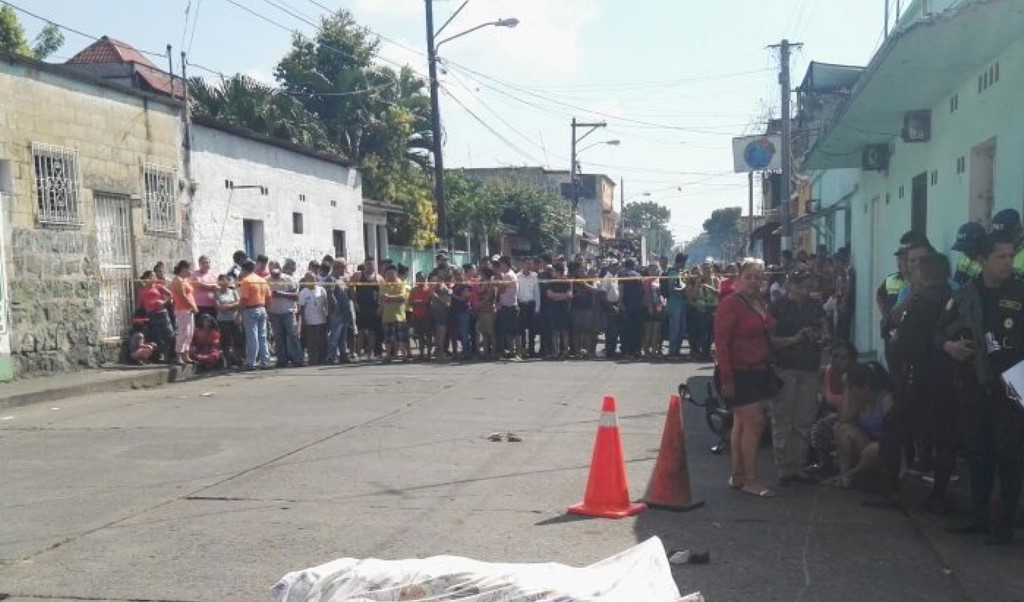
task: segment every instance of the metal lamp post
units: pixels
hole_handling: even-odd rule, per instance
[[[580,181],[578,177],[578,164],[577,157],[581,152],[598,145],[607,145],[616,146],[620,144],[621,140],[610,140],[596,142],[581,149],[577,148],[578,144],[597,129],[607,127],[607,122],[582,123],[573,118],[571,125],[572,131],[571,160],[570,173],[572,189],[572,195],[571,230],[569,254],[578,253],[578,240],[576,222],[576,218],[579,202],[579,195]],[[577,136],[577,131],[580,127],[587,130],[581,135]]]
[[[481,24],[436,42],[436,37],[444,30],[469,2],[466,0],[438,30],[434,29],[432,0],[425,0],[426,8],[426,25],[430,87],[432,142],[434,161],[434,194],[437,216],[437,235],[442,245],[447,245],[448,236],[447,213],[444,184],[444,171],[439,102],[439,84],[437,76],[437,49],[445,43],[483,28],[491,26],[513,28],[519,24],[518,19],[509,18]]]

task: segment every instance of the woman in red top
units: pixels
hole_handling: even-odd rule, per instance
[[[166,358],[170,358],[170,344],[173,338],[173,331],[167,306],[170,294],[166,287],[159,281],[152,271],[146,270],[140,277],[142,285],[137,294],[138,303],[140,308],[145,311],[148,320],[147,333],[147,339],[155,343],[160,353]]]
[[[774,321],[760,292],[764,269],[763,261],[748,258],[743,260],[739,267],[734,286],[734,293],[721,301],[714,316],[714,330],[719,386],[727,405],[733,410],[734,420],[731,436],[732,475],[729,480],[729,487],[760,497],[771,497],[775,494],[757,477],[758,454],[765,425],[765,415],[761,403],[771,399],[777,391],[774,374],[771,368],[771,354],[769,337]]]

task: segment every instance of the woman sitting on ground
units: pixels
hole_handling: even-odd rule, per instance
[[[854,345],[849,341],[841,340],[833,344],[830,353],[830,363],[823,368],[821,389],[823,398],[822,417],[817,420],[812,427],[810,436],[816,462],[810,469],[819,478],[834,476],[838,470],[834,456],[836,449],[836,427],[845,405],[845,390],[844,377],[847,370],[856,361],[857,351]]]
[[[877,361],[864,364],[854,364],[847,371],[845,377],[845,403],[836,428],[837,448],[841,473],[823,483],[831,486],[847,488],[856,481],[862,479],[879,465],[879,446],[886,414],[891,410],[893,402],[892,393],[888,388],[889,376],[885,369]]]

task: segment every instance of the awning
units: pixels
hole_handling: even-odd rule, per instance
[[[867,145],[888,143],[902,132],[904,116],[907,111],[932,108],[965,81],[975,76],[1011,44],[1020,39],[1024,26],[1024,3],[1017,0],[974,0],[922,19],[891,35],[875,55],[865,73],[854,88],[851,95],[808,154],[803,167],[812,170],[860,167],[863,148]]]
[[[751,239],[765,239],[776,234],[776,233],[780,228],[780,222],[769,222],[755,229],[750,236]]]

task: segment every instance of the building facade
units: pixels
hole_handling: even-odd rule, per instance
[[[340,158],[306,149],[209,120],[196,118],[191,127],[190,169],[195,187],[190,234],[190,257],[209,256],[215,270],[223,271],[230,267],[232,254],[242,249],[251,257],[263,254],[273,259],[294,258],[304,267],[306,262],[328,254],[358,262],[364,259],[364,217],[360,174]],[[366,224],[376,229],[376,220]]]
[[[876,326],[880,318],[872,293],[887,273],[896,270],[893,252],[901,235],[911,229],[925,234],[939,251],[949,252],[959,225],[971,220],[988,226],[993,213],[1004,208],[1024,209],[1024,118],[1024,9],[1014,0],[922,1],[913,2],[855,85],[848,99],[824,125],[821,137],[809,153],[804,166],[817,171],[857,171],[856,187],[848,196],[853,263],[858,275],[855,341],[861,350],[877,353],[882,349]]]
[[[186,256],[188,217],[184,210],[182,105],[173,99],[121,87],[51,65],[9,55],[0,55],[0,95],[5,105],[0,117],[0,211],[3,227],[0,278],[0,378],[87,368],[117,359],[134,303],[134,280],[141,267]]]

